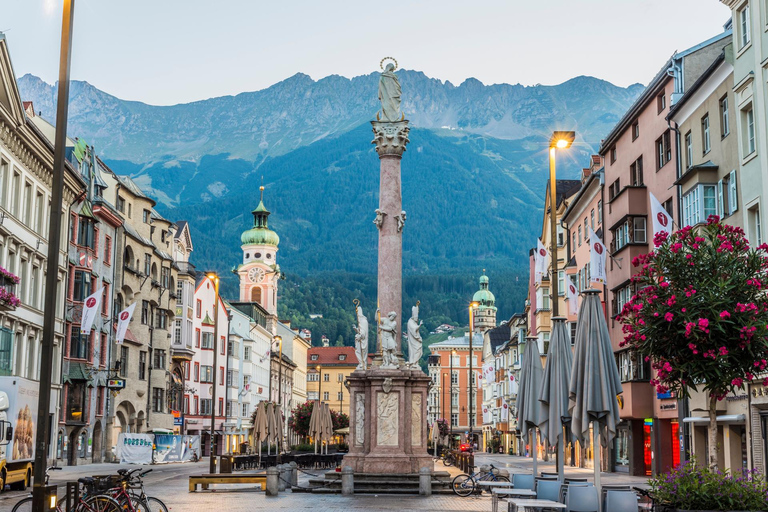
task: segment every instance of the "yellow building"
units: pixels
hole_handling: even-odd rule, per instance
[[[308,400],[316,400],[320,398],[323,402],[327,402],[331,409],[349,415],[349,393],[343,382],[356,369],[358,361],[353,347],[335,347],[325,346],[323,347],[313,347],[308,350],[307,357],[307,390]]]

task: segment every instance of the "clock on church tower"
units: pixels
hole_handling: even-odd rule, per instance
[[[271,314],[276,314],[277,285],[280,272],[279,266],[276,261],[276,254],[278,250],[279,236],[273,231],[268,228],[268,218],[270,213],[266,208],[263,201],[264,187],[260,187],[261,199],[256,209],[252,211],[254,218],[253,227],[243,232],[241,236],[241,248],[243,252],[243,262],[237,270],[240,280],[240,301],[247,302],[257,302]]]

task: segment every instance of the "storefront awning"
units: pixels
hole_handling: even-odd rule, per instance
[[[716,417],[718,423],[746,423],[746,414],[738,414],[736,415],[720,415]],[[709,423],[709,418],[704,416],[700,417],[687,417],[683,419],[684,424],[685,423],[701,424],[705,425]]]

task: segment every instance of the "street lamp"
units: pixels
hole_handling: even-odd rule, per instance
[[[283,415],[282,414],[282,368],[283,364],[282,357],[282,337],[276,334],[273,338],[273,343],[276,342],[279,344],[279,365],[278,388],[278,406],[279,414]],[[280,441],[282,436],[282,432],[280,432],[277,438],[278,442],[277,451],[277,463],[279,464],[281,461],[281,450]]]
[[[453,423],[452,419],[453,411],[453,393],[454,389],[453,380],[453,365],[454,357],[456,353],[455,349],[451,349],[450,362],[450,412],[449,416],[450,428],[451,435],[453,438]]]
[[[553,301],[552,310],[552,318],[557,317],[559,308],[558,299],[559,296],[558,283],[559,276],[557,266],[557,227],[556,217],[557,213],[556,190],[556,150],[561,149],[568,149],[573,143],[575,139],[575,132],[571,131],[555,131],[550,141],[549,157],[550,177],[550,217],[551,257],[552,275],[551,279],[552,295],[551,300]]]
[[[315,368],[317,372],[318,376],[318,401],[320,404],[322,397],[322,380],[321,365],[318,364]]]
[[[473,405],[474,400],[472,387],[473,379],[473,349],[474,319],[474,309],[479,306],[479,302],[471,302],[469,305],[469,380],[468,384],[469,390],[469,436],[471,445],[474,446],[474,441],[473,426],[474,421],[473,414],[474,410]]]
[[[49,416],[50,411],[53,352],[56,324],[55,318],[58,286],[60,248],[65,166],[66,136],[69,100],[72,31],[74,11],[74,0],[64,0],[63,9],[59,68],[58,94],[52,175],[48,248],[46,272],[44,311],[44,321],[41,346],[40,371],[40,394],[38,402],[38,426],[35,442],[36,449],[34,467],[33,510],[43,510],[48,508],[46,501],[51,489],[45,486],[45,473],[50,442]]]
[[[216,474],[216,463],[215,459],[216,449],[215,424],[215,417],[217,374],[218,331],[219,325],[218,319],[219,297],[219,276],[214,272],[207,272],[206,277],[211,280],[214,284],[215,295],[213,319],[214,323],[213,350],[213,365],[212,372],[213,380],[211,388],[212,389],[211,406],[211,448],[209,466],[209,470],[211,474]]]

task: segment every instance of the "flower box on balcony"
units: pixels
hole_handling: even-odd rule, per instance
[[[19,277],[13,274],[4,268],[0,266],[0,310],[13,310],[20,305],[20,299],[15,295],[16,286],[20,281]]]

